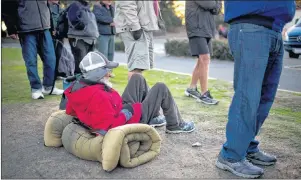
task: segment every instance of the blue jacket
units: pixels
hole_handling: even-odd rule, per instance
[[[110,9],[107,9],[104,4],[100,3],[101,4],[95,4],[93,8],[93,12],[95,15],[98,27],[99,33],[99,34],[104,35],[114,35],[115,33],[115,27],[110,26],[111,23],[113,23],[114,13],[114,8],[111,4]]]
[[[273,18],[274,20],[272,27],[272,29],[278,32],[281,32],[286,23],[290,22],[293,18],[295,14],[296,5],[294,0],[272,1],[241,1],[225,0],[225,22],[228,22],[233,19],[244,15],[258,15]]]

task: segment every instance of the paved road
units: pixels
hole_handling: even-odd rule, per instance
[[[164,45],[165,39],[155,39],[155,68],[178,72],[185,73],[191,73],[194,67],[195,63],[195,59],[191,58],[177,57],[171,57],[165,55]],[[286,52],[284,60],[284,66],[283,71],[281,77],[280,84],[279,88],[285,90],[301,92],[301,59],[292,59],[288,57]],[[219,79],[231,82],[233,81],[233,62],[226,61],[212,60],[210,67],[209,77]],[[115,56],[115,60],[122,63],[126,63],[126,58],[124,53],[120,52],[116,52]],[[14,42],[6,42],[2,43],[2,47],[11,47],[20,48],[19,44]]]

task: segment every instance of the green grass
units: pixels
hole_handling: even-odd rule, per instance
[[[233,93],[232,84],[218,80],[209,80],[209,88],[216,99],[220,100],[219,106],[208,106],[203,104],[197,103],[192,99],[184,97],[184,92],[190,81],[191,77],[186,75],[181,75],[173,73],[152,70],[144,73],[148,83],[151,86],[158,82],[163,82],[167,84],[176,100],[178,105],[182,112],[192,118],[196,118],[202,121],[199,117],[207,117],[219,119],[219,122],[226,122],[228,109]],[[16,48],[2,48],[2,103],[7,104],[33,102],[35,101],[31,99],[29,82],[27,78],[25,65],[21,54],[21,50]],[[287,117],[287,119],[294,119],[295,121],[300,123],[301,115],[301,111],[299,107],[297,109],[287,108],[277,105],[271,112],[272,115],[277,116]],[[117,76],[112,80],[115,90],[116,88],[121,94],[127,82],[127,72],[126,67],[122,66],[113,71]],[[42,77],[42,62],[38,59],[38,69],[40,77]],[[59,100],[60,96],[46,96],[46,100]],[[62,81],[57,81],[57,86],[62,88]],[[291,96],[298,96],[300,95],[293,92]]]

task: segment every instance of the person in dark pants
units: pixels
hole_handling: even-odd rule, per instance
[[[230,27],[228,37],[229,45],[234,58],[234,95],[229,109],[228,122],[226,128],[226,136],[227,140],[224,144],[216,162],[216,167],[229,171],[238,176],[248,178],[256,178],[260,176],[264,173],[263,169],[254,165],[260,165],[267,166],[275,164],[277,160],[275,156],[265,153],[259,149],[259,141],[255,139],[260,129],[267,117],[274,101],[279,82],[283,64],[283,57],[284,51],[283,47],[282,32],[284,25],[293,19],[295,12],[295,1],[277,1],[277,3],[269,1],[233,1],[227,0],[225,3],[225,22],[230,23]]]
[[[161,126],[166,124],[166,133],[186,133],[194,131],[195,127],[193,122],[187,122],[183,121],[176,104],[169,90],[166,85],[162,83],[158,83],[152,87],[150,91],[148,91],[148,87],[145,80],[141,74],[134,74],[131,78],[122,96],[122,97],[112,88],[108,80],[110,70],[118,66],[115,62],[108,61],[105,56],[98,52],[89,52],[83,59],[80,64],[83,76],[83,78],[75,83],[65,90],[65,94],[68,100],[66,109],[66,113],[76,117],[83,123],[92,129],[97,133],[104,135],[109,129],[126,124],[133,123],[142,123],[154,126]],[[166,122],[161,119],[156,117],[159,115],[160,107],[162,107]]]
[[[76,0],[69,6],[68,13],[69,28],[68,33],[69,42],[71,47],[71,50],[74,56],[75,60],[75,70],[74,74],[79,74],[81,73],[79,65],[84,56],[89,52],[94,50],[95,43],[99,35],[97,24],[94,14],[90,11],[90,7],[88,1],[84,0]]]
[[[56,88],[54,85],[55,80],[54,77],[56,63],[54,50],[53,43],[50,31],[49,31],[51,22],[50,21],[50,11],[47,4],[47,0],[20,0],[18,1],[3,1],[3,7],[4,13],[8,16],[6,23],[8,29],[8,33],[11,38],[15,39],[19,38],[22,50],[23,59],[24,59],[27,71],[27,75],[30,82],[32,98],[35,99],[43,99],[45,94],[61,95],[64,91]],[[38,53],[43,63],[43,74],[44,72],[43,84],[42,84],[38,74],[37,61],[37,57]]]
[[[95,5],[94,4],[93,12],[95,15],[97,22],[99,33],[100,35],[97,41],[96,46],[97,50],[99,51],[107,57],[109,61],[113,61],[114,56],[115,46],[114,42],[116,30],[115,29],[115,25],[113,21],[114,15],[114,7],[111,3],[113,2],[111,1],[97,1]]]

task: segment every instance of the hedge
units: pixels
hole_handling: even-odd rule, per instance
[[[167,41],[165,44],[165,48],[166,54],[173,56],[186,56],[191,57],[191,55],[188,40],[167,40]],[[217,40],[213,40],[212,42],[212,46],[213,52],[211,58],[215,59],[224,60],[232,60],[233,62],[233,58],[230,52],[230,50],[227,42],[225,41]]]

